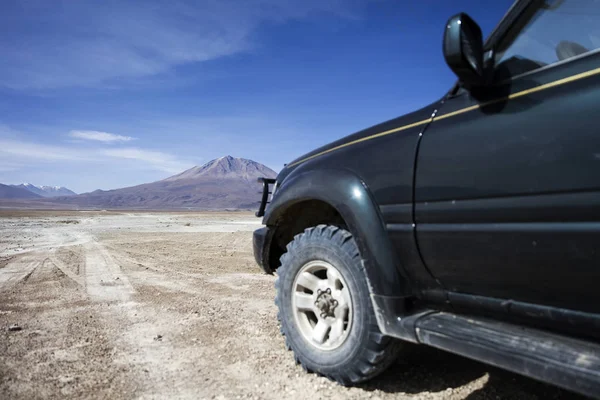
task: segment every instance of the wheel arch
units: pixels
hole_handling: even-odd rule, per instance
[[[413,293],[411,283],[408,276],[400,264],[387,233],[378,208],[366,184],[356,175],[350,171],[342,169],[319,169],[289,174],[281,184],[268,208],[263,221],[272,230],[272,235],[265,250],[268,262],[273,272],[279,265],[279,258],[285,251],[285,245],[306,228],[324,223],[343,227],[352,233],[358,246],[366,273],[370,291],[372,295],[396,297],[410,297]]]

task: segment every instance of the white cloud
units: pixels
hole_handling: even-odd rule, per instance
[[[17,140],[7,139],[0,138],[0,156],[6,159],[11,156],[19,160],[30,159],[37,161],[78,160],[89,160],[89,155],[84,154],[82,151],[71,148],[60,146],[49,145]]]
[[[106,132],[96,131],[89,131],[73,130],[69,132],[69,136],[74,138],[94,141],[98,141],[106,143],[123,142],[131,141],[136,138],[128,136],[124,136],[116,134]]]
[[[115,166],[116,160],[129,160],[128,167],[173,173],[178,173],[193,166],[193,163],[187,162],[174,155],[168,153],[137,148],[121,148],[117,149],[111,148],[84,149],[74,146],[60,146],[41,144],[32,142],[0,138],[0,170],[14,170],[20,167],[28,169],[36,168],[43,164],[56,163],[63,165],[67,163],[78,163],[83,165],[100,164]]]
[[[0,70],[0,85],[16,89],[47,89],[78,86],[92,86],[113,87],[121,82],[165,74],[178,66],[212,60],[251,50],[255,45],[253,37],[260,26],[270,23],[280,23],[317,14],[331,14],[344,18],[353,18],[365,0],[182,0],[175,2],[148,0],[141,5],[134,2],[101,2],[89,0],[55,3],[27,2],[17,7],[9,7],[0,14],[0,25],[12,26],[18,23],[20,28],[0,37],[0,50],[3,60]]]
[[[106,149],[101,151],[100,153],[109,157],[125,159],[138,161],[144,164],[163,171],[171,173],[178,173],[193,166],[192,164],[183,162],[173,155],[167,153],[136,148],[120,148],[118,149]]]

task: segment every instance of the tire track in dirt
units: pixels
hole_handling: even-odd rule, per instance
[[[85,259],[83,273],[86,290],[91,299],[97,301],[116,301],[127,302],[135,292],[129,281],[128,277],[122,272],[120,268],[105,248],[97,240],[93,239],[83,244]]]
[[[49,260],[61,271],[69,278],[80,286],[85,288],[85,282],[84,278],[71,270],[56,254],[56,250],[52,250],[49,254]]]
[[[34,271],[45,259],[44,254],[34,253],[30,253],[22,256],[16,256],[7,263],[6,266],[0,269],[0,291],[4,291],[10,287],[20,282],[25,281],[29,278]]]
[[[80,271],[85,283],[86,293],[91,301],[108,305],[100,316],[100,321],[111,333],[108,339],[114,347],[114,361],[116,365],[126,365],[130,373],[131,385],[137,388],[136,395],[145,399],[150,387],[150,393],[159,393],[167,398],[186,390],[192,390],[188,397],[192,397],[194,384],[190,381],[188,388],[179,387],[176,391],[173,385],[174,377],[191,366],[198,367],[190,361],[190,352],[176,348],[171,340],[161,338],[168,332],[173,335],[184,327],[180,325],[174,326],[168,322],[169,315],[153,301],[148,301],[148,297],[139,293],[137,289],[141,288],[154,287],[153,293],[168,280],[158,274],[137,274],[133,269],[124,267],[132,264],[139,269],[139,263],[132,259],[122,260],[121,254],[108,247],[94,236],[81,247],[83,263]],[[197,293],[199,289],[191,285],[171,283],[168,288],[169,293],[176,292]],[[135,286],[131,283],[132,279],[137,282]]]
[[[104,304],[90,301],[84,288],[65,273],[65,269],[58,266],[47,252],[39,252],[20,257],[25,259],[25,266],[22,262],[12,267],[20,269],[15,278],[10,280],[11,287],[0,289],[0,305],[4,311],[0,315],[0,326],[17,322],[23,331],[11,333],[0,329],[0,398],[21,398],[25,399],[93,397],[98,398],[112,398],[132,390],[134,381],[128,370],[115,361],[114,345],[112,341],[112,326],[102,319]]]

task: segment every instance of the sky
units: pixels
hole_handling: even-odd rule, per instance
[[[466,12],[479,23],[486,37],[511,5],[512,0],[399,1],[395,0],[179,0],[168,1],[2,0],[0,10],[0,184],[64,185],[78,193],[129,186],[158,180],[225,155],[253,159],[279,172],[285,163],[313,149],[344,136],[427,105],[445,95],[456,79],[443,60],[441,45],[445,21],[457,12]]]

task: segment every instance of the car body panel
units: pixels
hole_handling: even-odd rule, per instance
[[[600,57],[594,55],[566,64],[532,73],[488,91],[486,100],[477,100],[466,94],[447,100],[422,139],[417,162],[415,200],[418,243],[427,266],[448,290],[592,312],[600,312],[600,293],[587,283],[600,281],[600,253],[597,245],[600,241],[600,130],[600,117],[596,112],[600,99]]]
[[[334,206],[346,219],[343,209],[350,209],[351,188],[359,182],[368,191],[370,200],[369,207],[373,207],[378,222],[384,225],[380,228],[369,224],[369,228],[364,228],[364,217],[359,218],[361,226],[351,233],[361,236],[361,240],[373,247],[371,254],[379,254],[377,240],[367,239],[371,237],[379,237],[381,228],[386,235],[385,242],[390,241],[392,250],[397,261],[396,268],[401,268],[400,275],[406,274],[416,287],[431,289],[439,286],[423,264],[417,248],[414,234],[413,207],[413,187],[415,155],[419,140],[441,102],[438,101],[417,111],[364,130],[320,148],[291,162],[277,177],[278,187],[273,200],[267,209],[263,222],[267,225],[273,223],[272,214],[280,211],[282,193],[286,192],[288,187],[297,185],[296,180],[298,176],[321,171],[345,171],[357,180],[348,179],[348,188],[338,183],[333,184],[335,177],[316,181],[312,174],[305,177],[306,187],[303,191],[304,199],[309,196],[305,190]],[[396,293],[405,293],[404,289],[398,289]],[[391,291],[385,290],[385,295],[392,295]]]
[[[373,293],[388,296],[409,296],[413,294],[410,284],[394,252],[372,197],[360,178],[346,170],[324,169],[316,169],[288,177],[278,190],[265,216],[265,222],[268,227],[276,225],[276,221],[293,205],[308,200],[320,200],[334,207],[340,214],[353,234],[366,265],[367,276]]]

